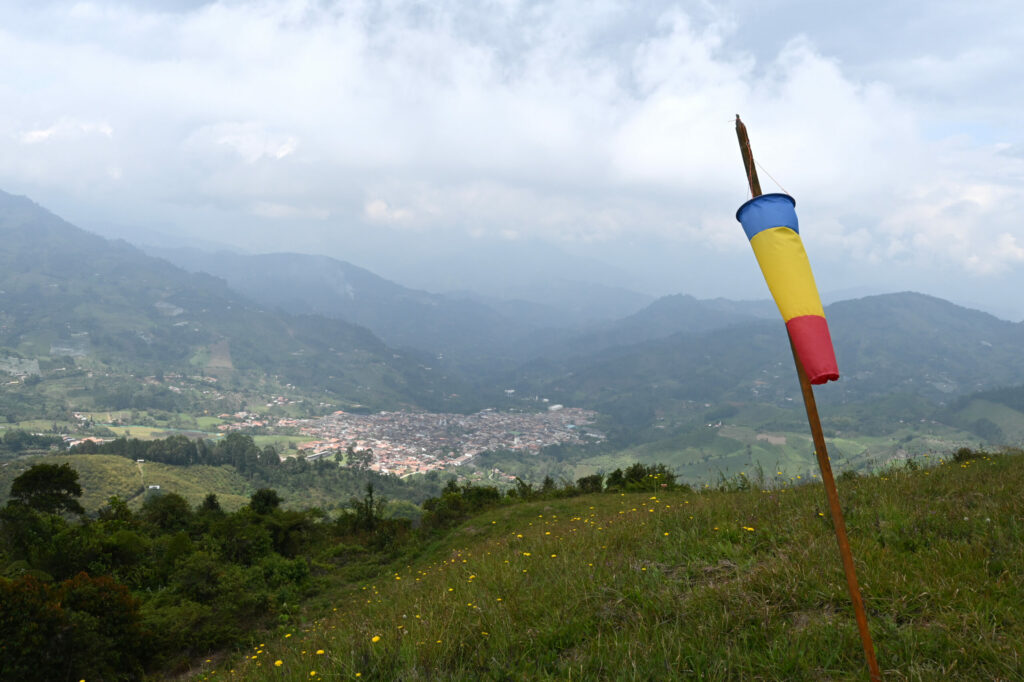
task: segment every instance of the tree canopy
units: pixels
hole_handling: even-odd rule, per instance
[[[44,513],[54,514],[65,513],[84,514],[84,509],[77,500],[83,492],[78,480],[79,474],[67,463],[59,465],[53,464],[36,464],[12,481],[10,493],[11,501]]]

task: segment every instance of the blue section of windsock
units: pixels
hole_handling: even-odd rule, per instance
[[[799,235],[798,219],[795,210],[795,199],[787,194],[778,193],[762,194],[746,202],[737,211],[736,218],[740,221],[748,239],[752,239],[755,235],[764,230],[777,227],[788,227]]]

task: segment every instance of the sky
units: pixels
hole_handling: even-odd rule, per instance
[[[0,190],[28,196],[78,226],[139,243],[325,254],[349,261],[406,285],[435,289],[485,287],[487,277],[573,277],[657,295],[672,293],[752,299],[768,294],[734,212],[749,197],[733,127],[736,113],[747,123],[765,191],[786,191],[796,198],[802,233],[822,293],[831,298],[884,291],[919,290],[1019,320],[1024,313],[1024,131],[1024,6],[1017,2],[760,1],[686,2],[371,1],[71,2],[3,2],[0,87]]]

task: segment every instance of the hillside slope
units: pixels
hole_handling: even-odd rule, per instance
[[[866,679],[865,665],[821,486],[809,485],[763,490],[736,478],[733,492],[601,494],[499,507],[470,520],[412,564],[403,560],[385,577],[336,593],[313,621],[302,627],[286,626],[260,640],[259,648],[208,668],[196,679],[296,680],[305,679],[636,679]],[[1018,610],[1024,599],[1024,536],[1022,532],[1024,457],[1018,454],[944,463],[928,470],[888,470],[878,476],[840,481],[840,490],[879,662],[886,675],[902,679],[1011,680],[1024,676],[1024,625]]]

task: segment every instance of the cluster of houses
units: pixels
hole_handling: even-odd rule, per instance
[[[588,427],[597,416],[594,412],[577,408],[564,408],[559,405],[540,413],[506,412],[487,410],[469,415],[410,412],[383,412],[371,415],[352,414],[340,411],[299,428],[301,432],[314,438],[298,445],[298,450],[310,461],[326,457],[343,456],[346,451],[373,451],[364,464],[371,469],[400,476],[465,464],[481,452],[509,450],[535,454],[549,445],[600,441],[604,435]]]

